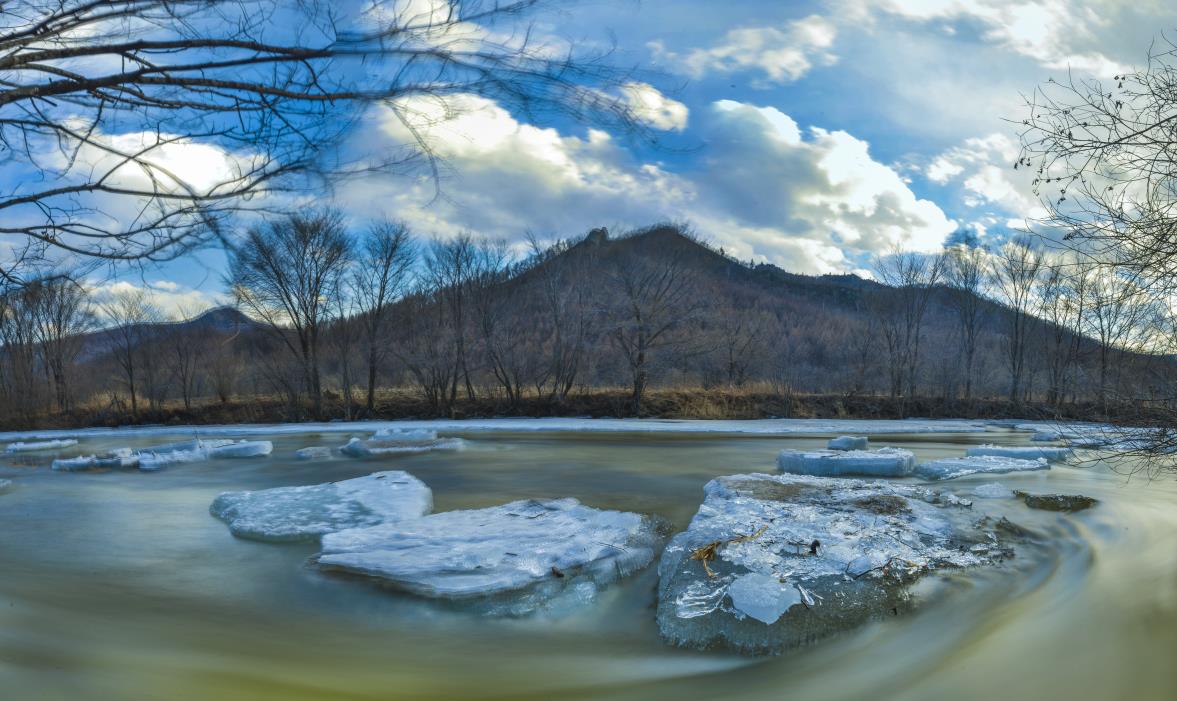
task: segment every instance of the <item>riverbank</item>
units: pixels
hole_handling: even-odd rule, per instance
[[[338,393],[327,396],[322,417],[315,417],[310,404],[295,406],[285,399],[269,395],[234,397],[225,402],[210,398],[193,402],[189,409],[176,401],[141,410],[137,416],[112,404],[87,406],[70,411],[30,417],[7,417],[0,421],[0,429],[43,429],[163,424],[182,425],[276,423],[316,419],[327,420],[371,419],[378,420],[449,418],[547,417],[637,418],[628,392],[622,389],[601,389],[572,394],[562,402],[531,395],[513,403],[501,397],[458,398],[451,412],[439,412],[416,392],[404,388],[379,391],[373,412],[366,411],[359,392],[349,408]],[[1169,423],[1172,415],[1160,408],[1124,403],[1109,405],[1106,410],[1095,402],[1067,403],[1057,406],[1041,402],[1014,403],[1007,400],[988,398],[969,400],[920,397],[910,399],[868,395],[784,395],[762,390],[681,388],[652,390],[645,396],[640,417],[672,419],[714,419],[731,420],[780,418],[859,419],[945,418],[1091,421],[1132,425],[1152,425]]]

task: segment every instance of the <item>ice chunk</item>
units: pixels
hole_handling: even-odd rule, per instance
[[[210,458],[241,458],[262,457],[270,455],[273,449],[272,441],[251,441],[243,440],[238,442],[207,448]]]
[[[101,455],[78,456],[70,458],[61,458],[53,460],[50,468],[56,471],[83,471],[95,469],[106,469],[129,468],[137,467],[139,463],[139,457],[128,448],[123,448]]]
[[[802,475],[829,476],[854,475],[879,476],[905,476],[911,473],[915,464],[914,454],[907,450],[887,447],[872,451],[858,450],[782,450],[778,456],[778,469],[783,472]]]
[[[1034,460],[1041,458],[1050,461],[1061,461],[1071,456],[1073,451],[1069,448],[1061,447],[1033,446],[1020,447],[989,445],[984,445],[976,447],[971,447],[966,450],[966,456],[970,457],[983,456],[993,456]]]
[[[406,442],[419,442],[434,441],[438,439],[436,430],[426,429],[411,429],[385,428],[376,431],[372,436],[372,440],[383,441]]]
[[[228,492],[220,494],[209,507],[212,515],[226,522],[234,536],[266,541],[313,540],[326,533],[421,517],[432,509],[432,492],[426,485],[411,475],[401,471],[384,471],[354,479],[316,485],[277,488],[250,492]]]
[[[654,520],[638,514],[589,508],[572,498],[545,501],[525,500],[489,508],[438,513],[420,519],[334,533],[323,536],[323,550],[318,559],[320,567],[377,577],[405,591],[428,597],[478,601],[494,613],[515,615],[530,612],[571,589],[581,598],[589,589],[580,585],[590,582],[592,591],[651,563],[660,540]]]
[[[312,446],[299,449],[295,451],[295,457],[300,460],[309,460],[326,459],[330,458],[332,454],[330,448],[323,446]]]
[[[1028,459],[1005,457],[998,455],[981,455],[977,456],[939,459],[921,463],[915,470],[915,476],[931,480],[946,480],[979,473],[1003,473],[1045,470],[1050,469],[1046,458]]]
[[[977,497],[991,499],[1003,499],[1012,498],[1016,495],[1012,490],[999,483],[988,483],[974,487],[973,494]]]
[[[31,442],[16,442],[8,444],[6,448],[6,452],[11,453],[18,453],[39,451],[56,450],[73,446],[78,444],[77,439],[59,439]]]
[[[139,452],[139,468],[144,471],[157,471],[171,464],[203,461],[212,458],[249,458],[269,455],[273,449],[272,442],[247,440],[235,441],[231,439],[195,439],[193,440],[161,445],[145,449]]]
[[[828,440],[827,448],[831,450],[841,450],[845,451],[854,450],[866,450],[868,446],[868,438],[864,436],[841,436]]]
[[[363,440],[353,437],[340,449],[341,453],[350,457],[360,458],[387,455],[424,453],[436,450],[459,450],[465,447],[465,443],[462,439],[454,438],[431,440],[423,442],[405,442],[397,440],[389,440],[373,439]]]
[[[753,572],[735,578],[728,588],[727,592],[736,610],[766,624],[774,623],[793,606],[801,604],[801,595],[794,586],[784,583],[776,576]]]
[[[660,557],[657,620],[663,636],[675,645],[704,648],[722,644],[746,652],[770,652],[812,641],[913,605],[908,586],[932,571],[991,564],[1008,554],[1007,533],[995,531],[995,519],[985,519],[949,493],[917,485],[862,480],[786,475],[752,474],[716,478],[705,487],[705,499],[686,531],[675,535]]]
[[[0,495],[8,491],[12,488],[13,484],[12,480],[4,479],[0,479]]]

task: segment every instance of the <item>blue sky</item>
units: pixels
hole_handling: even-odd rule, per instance
[[[428,123],[428,134],[448,163],[439,200],[430,182],[412,177],[376,176],[303,198],[302,203],[337,206],[359,225],[372,216],[403,218],[420,238],[449,236],[464,231],[521,242],[529,231],[547,238],[577,235],[599,225],[621,230],[667,219],[691,222],[699,234],[741,258],[767,261],[801,273],[857,272],[894,246],[934,251],[955,229],[972,228],[982,241],[997,242],[1039,210],[1027,182],[1012,166],[1017,150],[1017,122],[1024,112],[1023,97],[1050,76],[1109,76],[1144,63],[1149,44],[1162,30],[1177,29],[1177,11],[1170,2],[1082,0],[836,0],[801,2],[772,0],[593,0],[534,15],[535,30],[553,41],[615,47],[614,63],[640,68],[625,93],[658,137],[652,143],[566,121],[532,125],[497,104],[474,96],[459,97],[457,117]],[[121,284],[154,284],[165,307],[209,305],[221,296],[222,254],[209,251],[124,279]],[[376,108],[353,133],[353,142],[374,153],[404,145],[405,132]]]

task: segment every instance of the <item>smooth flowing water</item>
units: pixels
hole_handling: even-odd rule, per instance
[[[0,698],[17,700],[244,699],[725,699],[960,698],[1177,699],[1177,482],[1127,480],[1101,464],[1060,465],[1047,472],[959,479],[943,484],[962,493],[992,480],[1028,492],[1081,493],[1101,500],[1097,508],[1073,516],[1031,511],[1012,499],[999,505],[1011,519],[1052,534],[1047,556],[1000,571],[955,573],[943,579],[948,586],[914,614],[889,619],[818,645],[765,659],[677,649],[661,642],[654,619],[655,568],[608,588],[592,607],[570,615],[492,619],[308,568],[315,544],[267,544],[236,539],[207,510],[218,492],[337,481],[384,469],[407,469],[434,489],[435,511],[488,506],[526,497],[576,497],[588,505],[661,515],[681,530],[696,511],[707,480],[725,474],[771,471],[780,448],[824,446],[825,437],[625,433],[471,433],[466,451],[368,460],[295,461],[293,450],[308,445],[340,445],[348,434],[276,433],[273,457],[176,465],[154,474],[125,471],[73,474],[49,472],[50,455],[6,456],[0,474],[16,483],[0,500]],[[996,430],[982,434],[891,435],[872,442],[911,448],[920,460],[960,455],[969,444],[1028,444],[1028,434]],[[93,435],[67,454],[180,440],[192,435]]]

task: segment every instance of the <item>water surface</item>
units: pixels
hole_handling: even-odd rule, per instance
[[[824,446],[825,437],[623,433],[470,433],[468,450],[372,460],[295,461],[292,451],[307,445],[342,445],[347,433],[274,435],[275,453],[268,459],[180,464],[161,472],[53,473],[46,468],[51,455],[7,456],[0,473],[17,485],[0,499],[0,687],[3,699],[282,699],[714,699],[971,698],[1177,699],[1177,483],[1129,481],[1098,463],[995,479],[1015,489],[1094,495],[1101,506],[1076,516],[1030,511],[1013,501],[995,507],[1052,538],[1042,555],[998,571],[959,573],[943,578],[917,614],[886,620],[821,645],[765,659],[681,650],[661,643],[654,620],[654,568],[606,590],[594,607],[568,615],[495,620],[307,568],[314,544],[267,544],[235,539],[207,510],[219,491],[307,484],[351,478],[382,469],[407,469],[434,489],[435,509],[477,508],[522,498],[575,497],[592,506],[659,514],[681,529],[697,509],[705,482],[718,475],[771,470],[777,450]],[[988,442],[1028,444],[1029,433],[989,432],[875,437],[872,443],[910,447],[920,460],[960,455],[966,446]],[[94,435],[65,455],[190,438],[177,435]],[[994,477],[945,482],[962,493]]]

